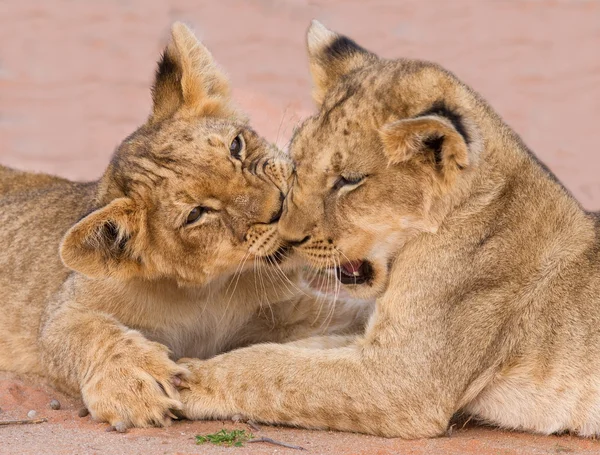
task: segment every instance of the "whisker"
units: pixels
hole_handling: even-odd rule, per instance
[[[264,267],[265,265],[266,275],[270,282],[272,287],[276,294],[276,298],[281,301],[281,298],[279,294],[278,288],[275,284],[273,280],[272,273],[272,268],[268,267],[264,264],[263,263]],[[272,259],[267,256],[265,256],[266,259],[269,264],[271,264],[271,260]]]
[[[327,299],[327,297],[325,293],[323,293],[323,288],[324,284],[325,284],[325,292],[326,290],[328,285],[329,275],[327,275],[327,281],[324,283],[321,277],[320,276],[321,282],[318,293],[317,300],[315,301],[319,302],[319,309],[317,314],[314,320],[313,319],[313,324],[316,324],[320,317],[323,307],[323,306]],[[328,269],[329,265],[329,258],[327,258],[327,261],[325,269]],[[321,300],[322,296],[324,298]]]
[[[240,271],[244,264],[247,257],[248,257],[250,253],[248,250],[245,255],[240,262],[239,262],[235,272],[232,277],[232,279],[229,284],[225,292],[225,294],[227,294],[232,284],[235,280],[238,271]]]
[[[285,108],[280,121],[275,141],[276,146],[278,146],[278,143],[282,125],[285,118],[287,112],[289,108],[289,103]]]
[[[272,304],[268,299],[266,290],[266,286],[265,288],[265,296],[267,299],[267,306],[269,309],[271,313],[271,320],[274,327],[275,325],[275,318]],[[261,269],[266,266],[265,264],[261,262],[260,265]],[[271,281],[271,279],[268,273],[267,276]],[[279,300],[279,296],[277,292],[277,297]],[[270,284],[273,284],[272,280]],[[276,287],[275,290],[276,292]]]
[[[253,260],[253,272],[254,282],[256,297],[259,303],[259,305],[262,309],[262,301],[260,297],[260,293],[258,288],[258,284],[257,277],[258,277],[257,264],[258,258],[255,256]]]
[[[235,284],[227,303],[225,309],[222,314],[221,318],[218,323],[219,324],[222,322],[226,315],[230,304],[235,294],[235,292],[239,283],[240,278],[243,271],[243,268],[247,260],[250,256],[250,252],[247,252],[242,261],[240,266],[236,269],[236,273],[235,273],[232,281],[235,280]],[[237,279],[235,278],[237,274]]]
[[[296,128],[300,125],[301,125],[303,120],[302,119],[301,117],[298,117],[298,119],[292,127],[292,134],[290,135],[290,139],[280,148],[285,151],[286,151],[291,143],[291,141],[293,137],[293,133]]]
[[[343,256],[344,256],[344,257],[347,262],[351,262],[349,258],[339,249],[336,247],[334,247],[334,250],[339,254]]]
[[[294,294],[292,290],[288,285],[284,278],[287,278],[284,274],[282,279],[282,274],[280,270],[277,265],[277,262],[271,259],[272,258],[267,258],[268,261],[271,267],[274,272],[274,278],[276,278],[285,288],[290,294]]]
[[[273,326],[275,323],[274,313],[273,312],[272,305],[268,297],[268,295],[265,283],[263,276],[263,271],[262,269],[264,265],[262,261],[257,261],[259,273],[258,275],[260,279],[260,283],[263,290],[263,295],[266,301],[266,305],[269,309],[271,313],[271,318]],[[264,308],[261,303],[261,309]]]
[[[308,294],[295,283],[291,280],[283,270],[280,265],[276,260],[271,263],[275,266],[275,270],[282,279],[282,281],[288,291],[293,294],[292,290],[295,290],[301,293],[306,296],[308,296]],[[280,253],[284,259],[287,258],[284,253]],[[286,282],[292,286],[291,290],[287,285]]]
[[[331,323],[335,314],[335,310],[339,295],[340,287],[340,283],[338,279],[334,277],[333,279],[335,284],[334,289],[333,297],[331,307],[323,324],[322,325],[324,332],[328,330]],[[334,263],[334,267],[339,267],[339,259],[335,256],[332,258]]]

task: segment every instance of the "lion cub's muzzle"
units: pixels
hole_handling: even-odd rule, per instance
[[[366,258],[358,259],[350,259],[340,250],[335,246],[333,240],[314,239],[310,236],[306,236],[298,240],[293,240],[283,237],[284,241],[296,252],[301,256],[305,258],[312,267],[324,271],[333,272],[334,276],[344,285],[353,286],[366,285],[370,286],[374,281],[376,274],[376,268],[372,262]]]
[[[275,264],[283,262],[288,256],[291,250],[290,246],[281,240],[277,233],[277,228],[275,224],[259,224],[252,226],[248,232],[246,239],[249,253],[256,257],[261,258],[268,263]]]
[[[263,158],[257,160],[250,165],[250,171],[260,178],[276,186],[283,195],[287,194],[289,190],[289,181],[293,171],[293,165],[290,160],[284,157],[272,157],[270,158]]]

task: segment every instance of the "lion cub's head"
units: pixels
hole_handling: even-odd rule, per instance
[[[150,279],[171,278],[182,284],[199,285],[252,265],[255,259],[276,259],[281,246],[276,228],[291,168],[284,156],[249,127],[245,118],[237,113],[230,100],[228,81],[215,64],[209,52],[183,24],[175,24],[172,29],[172,38],[159,63],[153,90],[153,109],[148,121],[120,145],[98,186],[97,199],[99,208],[85,217],[68,231],[61,245],[61,257],[67,266],[90,277],[110,276],[125,279],[135,277]]]
[[[340,281],[363,297],[375,295],[385,288],[390,267],[397,251],[418,232],[436,232],[445,212],[468,179],[481,147],[481,136],[469,113],[469,106],[475,105],[473,95],[448,72],[431,63],[405,60],[388,61],[379,58],[345,37],[337,34],[315,21],[307,33],[310,66],[315,85],[314,97],[321,110],[304,123],[295,134],[290,149],[296,165],[294,178],[279,226],[282,237],[296,244],[296,250],[316,267],[334,269]]]

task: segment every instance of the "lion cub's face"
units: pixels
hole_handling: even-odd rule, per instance
[[[168,46],[160,63],[153,90],[154,108],[149,120],[120,145],[99,185],[98,199],[102,207],[84,218],[68,232],[61,247],[61,256],[68,266],[89,276],[143,277],[152,279],[169,278],[186,285],[199,285],[219,277],[226,277],[246,267],[252,267],[256,259],[267,262],[279,260],[281,244],[276,229],[291,167],[283,155],[253,131],[231,105],[226,80],[215,65],[209,53],[195,38],[187,28],[179,24],[174,27],[172,43]]]
[[[398,250],[417,233],[437,231],[441,211],[458,178],[467,173],[471,154],[466,145],[476,143],[476,132],[445,102],[456,87],[448,74],[433,65],[411,61],[382,61],[347,38],[329,31],[317,22],[310,28],[308,40],[311,69],[316,85],[315,97],[321,111],[306,121],[295,134],[290,149],[296,165],[294,178],[279,226],[281,236],[296,245],[295,249],[315,267],[328,268],[356,294],[364,297],[376,295],[385,289],[391,264]]]

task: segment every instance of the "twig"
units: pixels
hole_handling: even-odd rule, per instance
[[[258,426],[255,422],[251,420],[247,420],[246,424],[253,430],[258,432],[259,431],[261,430],[260,426]]]
[[[41,418],[37,419],[33,419],[15,420],[0,421],[0,426],[5,425],[10,425],[31,424],[37,424],[46,422],[49,420],[46,418]]]
[[[306,449],[300,446],[296,446],[294,445],[288,444],[265,437],[260,437],[262,438],[257,438],[246,441],[249,443],[260,443],[258,442],[269,443],[275,445],[297,450],[306,450]]]

